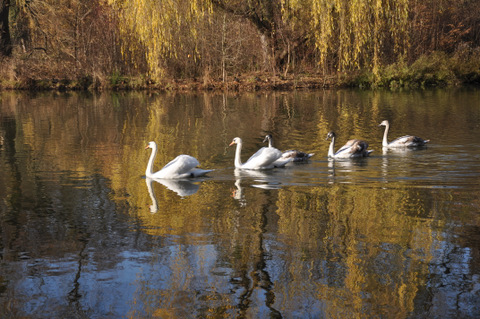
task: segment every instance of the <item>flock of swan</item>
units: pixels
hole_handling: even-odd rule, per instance
[[[282,152],[273,146],[273,139],[270,134],[265,137],[264,142],[268,142],[268,146],[261,148],[244,163],[242,163],[241,159],[242,139],[238,137],[234,138],[230,145],[237,144],[235,155],[234,164],[236,169],[262,170],[282,167],[291,162],[306,161],[315,154],[307,153],[295,150],[290,150]],[[159,171],[153,173],[153,165],[157,151],[157,146],[155,142],[150,141],[145,149],[151,148],[152,152],[149,159],[146,170],[146,177],[153,179],[178,179],[193,178],[203,176],[214,170],[212,169],[207,170],[198,168],[199,162],[197,159],[189,155],[180,155],[168,163]],[[331,139],[328,154],[328,158],[340,158],[345,159],[350,158],[367,157],[374,150],[368,150],[368,142],[357,139],[348,140],[340,149],[334,152],[336,136],[334,132],[328,132],[327,139]],[[389,142],[387,138],[389,127],[389,123],[387,119],[378,124],[385,127],[382,143],[382,148],[417,148],[425,146],[429,141],[416,136],[406,135]]]

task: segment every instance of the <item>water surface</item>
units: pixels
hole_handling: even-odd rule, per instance
[[[22,94],[6,92],[0,95],[0,314],[1,318],[122,318],[178,317],[313,318],[361,317],[404,318],[476,318],[480,316],[480,142],[480,91],[463,89],[408,92],[327,91],[228,95],[119,93],[107,94]],[[316,154],[309,162],[271,171],[238,171],[233,168],[234,147],[227,146],[236,135],[244,140],[243,161],[261,147],[266,133],[274,134],[275,146],[283,150],[295,148]],[[143,176],[150,151],[144,149],[150,139],[158,143],[157,169],[182,152],[197,157],[202,167],[216,169],[208,177],[190,181],[152,181]],[[369,159],[328,161],[326,134],[333,129],[337,134],[337,149],[350,138],[366,139],[374,151]],[[431,140],[427,148],[416,150],[382,151],[381,143],[383,128],[377,125],[384,119],[391,120],[390,139],[411,133]]]

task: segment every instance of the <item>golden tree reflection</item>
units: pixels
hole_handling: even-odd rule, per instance
[[[142,272],[138,272],[129,317],[187,317],[193,314],[199,317],[260,317],[264,315],[295,317],[297,311],[305,315],[311,308],[315,317],[407,317],[414,313],[416,301],[428,278],[430,263],[444,238],[442,233],[455,191],[415,186],[402,180],[415,179],[424,164],[411,160],[419,153],[381,154],[379,147],[382,133],[375,118],[390,116],[400,121],[405,112],[414,112],[420,124],[406,123],[404,127],[419,130],[426,122],[445,123],[451,115],[442,111],[434,113],[412,107],[416,92],[395,100],[395,108],[384,107],[393,97],[377,92],[332,91],[321,94],[307,92],[300,94],[261,93],[240,95],[117,94],[48,96],[33,99],[12,95],[4,98],[1,113],[6,120],[1,128],[3,176],[0,189],[6,211],[22,204],[15,202],[20,195],[30,199],[42,192],[53,204],[67,199],[73,203],[64,210],[86,206],[92,210],[112,202],[114,214],[123,214],[134,221],[130,232],[140,232],[158,240],[151,247]],[[233,165],[234,151],[227,146],[233,137],[241,136],[245,143],[245,152],[251,154],[259,148],[265,132],[274,133],[280,149],[295,148],[316,153],[313,163],[277,171],[236,174]],[[210,177],[193,181],[154,181],[143,178],[150,151],[143,148],[150,139],[160,145],[155,165],[157,169],[181,153],[195,156],[204,168],[216,169]],[[337,130],[342,141],[356,136],[368,138],[377,155],[363,162],[329,162],[326,158],[328,144],[324,138],[329,130]],[[64,242],[48,249],[52,253],[58,246],[68,253],[80,250],[82,234],[76,228],[66,225]],[[10,247],[20,232],[9,226],[1,226],[6,245]],[[467,127],[473,125],[467,116],[457,115],[456,125]],[[102,211],[101,218],[89,220],[92,224],[106,222],[110,215]],[[29,222],[29,209],[24,209],[18,219]],[[83,192],[65,194],[65,185]],[[108,225],[100,224],[97,229],[108,230]],[[466,205],[458,210],[471,211],[471,207]],[[394,172],[402,177],[392,180]],[[473,199],[468,205],[479,205]]]
[[[406,189],[391,191],[347,185],[337,184],[323,188],[315,188],[310,191],[280,190],[278,205],[279,225],[278,232],[289,239],[284,245],[292,249],[292,254],[300,248],[309,254],[303,254],[290,260],[289,273],[312,272],[320,277],[315,289],[319,299],[326,304],[326,311],[329,317],[354,316],[369,309],[368,313],[372,313],[404,317],[413,311],[418,286],[424,284],[424,279],[428,272],[427,262],[431,259],[431,247],[435,239],[431,233],[432,219],[417,218],[417,212],[426,207],[421,194],[416,194]],[[288,295],[298,295],[297,288],[305,279],[300,275],[298,282],[294,280],[289,281]],[[305,258],[312,261],[324,258],[327,264],[318,269],[305,263]],[[337,274],[323,272],[332,267]],[[333,274],[333,283],[328,281]],[[333,258],[324,256],[338,256]]]

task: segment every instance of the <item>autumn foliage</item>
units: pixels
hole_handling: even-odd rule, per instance
[[[442,62],[454,78],[451,82],[479,82],[480,66],[480,2],[471,0],[273,0],[242,1],[238,0],[70,0],[59,2],[52,0],[25,1],[21,0],[2,0],[0,4],[0,12],[9,12],[8,19],[0,17],[3,34],[6,24],[9,38],[2,36],[1,43],[10,42],[10,52],[5,44],[2,48],[1,74],[3,87],[18,85],[19,80],[43,79],[75,80],[77,87],[110,87],[121,86],[128,82],[131,87],[149,85],[167,80],[195,79],[205,85],[217,82],[241,82],[256,81],[265,74],[279,80],[297,78],[304,74],[314,75],[324,78],[333,75],[352,84],[365,83],[387,85],[402,83],[417,76],[411,67],[423,57],[440,52],[445,54]]]

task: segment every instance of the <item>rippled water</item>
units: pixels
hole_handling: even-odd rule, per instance
[[[0,94],[0,197],[0,316],[7,318],[111,318],[192,317],[301,318],[374,317],[393,318],[427,317],[480,318],[480,142],[480,91],[464,89],[406,92],[333,91],[215,95],[207,94],[21,94],[8,92]],[[308,163],[290,164],[285,168],[266,171],[240,171],[233,168],[234,147],[227,146],[236,135],[245,140],[242,155],[244,161],[259,148],[266,133],[273,133],[275,146],[283,150],[295,148],[316,154]],[[143,148],[150,139],[158,142],[157,169],[182,152],[197,157],[203,167],[216,169],[206,178],[183,181],[153,181],[143,176],[150,151]],[[370,158],[331,161],[326,157],[329,141],[324,140],[331,129],[337,133],[337,149],[350,138],[364,138],[374,151]],[[384,119],[391,120],[389,139],[412,133],[431,140],[426,149],[382,151],[383,128],[377,125]]]

